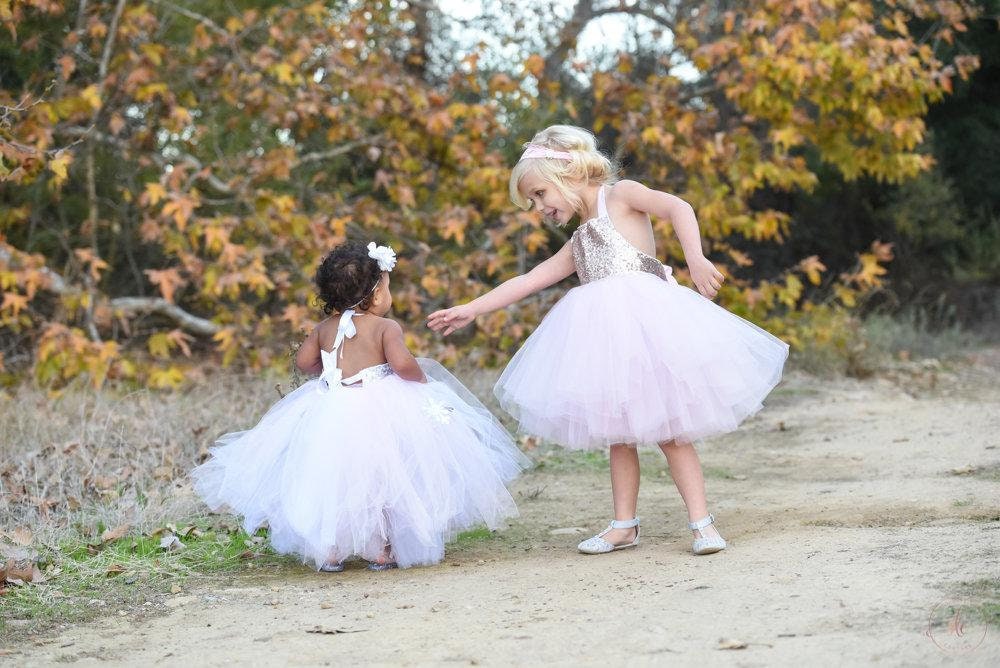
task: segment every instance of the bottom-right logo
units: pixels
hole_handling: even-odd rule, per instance
[[[940,602],[932,609],[928,619],[928,624],[925,634],[943,651],[951,653],[964,653],[973,651],[984,643],[989,625],[983,619],[975,604],[968,601],[953,599],[947,599]]]

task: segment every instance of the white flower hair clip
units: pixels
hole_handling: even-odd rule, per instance
[[[381,271],[392,271],[396,263],[396,255],[392,248],[388,246],[377,246],[375,242],[370,242],[367,247],[369,257],[376,260]]]

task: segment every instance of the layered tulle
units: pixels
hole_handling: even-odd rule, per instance
[[[211,451],[211,458],[192,472],[196,490],[212,509],[228,509],[243,516],[247,531],[267,523],[271,544],[277,552],[297,554],[315,566],[354,557],[375,560],[388,542],[400,567],[440,562],[445,546],[459,531],[482,524],[494,529],[518,512],[505,484],[530,464],[495,418],[452,376],[432,360],[419,360],[430,382],[423,384],[405,381],[393,375],[360,386],[328,388],[318,379],[306,383],[275,404],[252,430],[224,435]]]
[[[692,290],[647,273],[628,272],[578,286],[557,303],[510,362],[493,389],[503,408],[518,420],[521,431],[576,449],[602,448],[616,443],[655,444],[674,439],[687,442],[730,431],[762,407],[762,401],[780,380],[789,346],[774,336],[722,308]]]

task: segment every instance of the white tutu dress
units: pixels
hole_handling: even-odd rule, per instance
[[[570,290],[551,310],[506,367],[493,390],[503,408],[518,420],[521,431],[576,449],[599,449],[615,444],[656,444],[674,439],[683,443],[734,430],[740,422],[762,408],[762,401],[780,380],[789,346],[762,329],[729,312],[673,279],[670,268],[632,246],[615,228],[607,212],[603,187],[598,195],[598,217],[581,224],[571,238],[574,261],[581,285]]]
[[[357,556],[370,561],[380,558],[387,542],[399,567],[438,563],[444,556],[444,545],[460,531],[483,523],[493,530],[518,512],[505,484],[530,464],[498,421],[450,374],[433,360],[417,360],[429,380],[426,384],[399,379],[387,363],[367,368],[350,378],[342,379],[335,355],[344,338],[355,335],[348,310],[341,320],[333,352],[322,351],[323,373],[279,400],[251,430],[223,435],[211,451],[211,458],[191,472],[196,490],[212,510],[228,509],[242,517],[248,533],[267,523],[271,544],[277,552],[295,554],[315,567]]]

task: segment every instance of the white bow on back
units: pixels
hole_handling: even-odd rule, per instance
[[[324,382],[326,390],[341,386],[342,372],[337,363],[337,351],[340,350],[340,357],[343,358],[343,351],[341,347],[346,338],[352,338],[358,333],[352,319],[355,314],[354,309],[347,309],[341,316],[332,350],[328,352],[321,349],[321,357],[323,369],[319,379]]]

